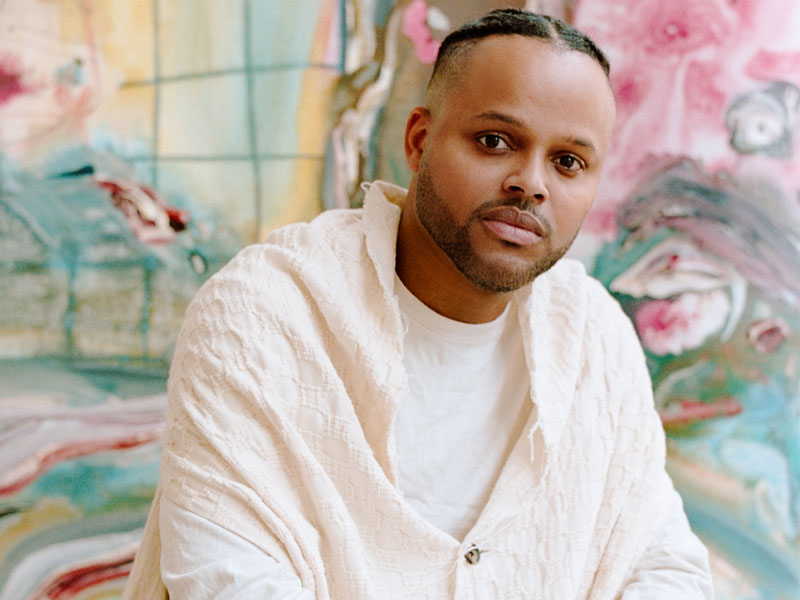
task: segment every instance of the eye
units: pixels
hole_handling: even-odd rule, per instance
[[[575,173],[586,167],[581,160],[575,156],[570,154],[557,156],[554,161],[558,167],[563,170],[571,173]]]
[[[477,138],[480,144],[481,144],[487,148],[494,150],[505,150],[510,149],[510,147],[503,137],[497,134],[490,133],[481,135]]]

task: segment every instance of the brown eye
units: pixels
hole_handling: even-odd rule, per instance
[[[583,168],[583,166],[580,162],[575,156],[571,155],[563,155],[556,158],[556,162],[558,166],[567,171],[571,171],[572,172],[577,171]]]
[[[494,134],[484,134],[477,138],[479,142],[484,146],[490,149],[508,149],[509,147],[505,141],[500,135]]]

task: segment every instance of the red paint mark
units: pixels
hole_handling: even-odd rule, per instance
[[[66,600],[74,597],[81,591],[108,581],[125,578],[130,575],[134,556],[132,555],[123,559],[108,563],[101,563],[72,570],[62,574],[53,581],[45,586],[44,598],[51,600]]]
[[[169,226],[176,232],[184,231],[191,220],[191,215],[186,211],[167,205],[153,189],[145,185],[132,182],[97,178],[99,185],[111,193],[113,204],[128,217],[132,217],[132,212],[136,211],[134,199],[138,190],[151,199],[154,205],[165,212],[169,220]],[[142,223],[146,225],[155,225],[154,221],[144,218],[138,215]]]
[[[126,438],[107,440],[92,440],[54,449],[41,458],[36,469],[17,480],[0,488],[0,497],[18,492],[56,464],[71,459],[103,451],[114,450],[121,450],[146,444],[158,442],[160,437],[157,433],[149,432],[130,436]]]
[[[664,426],[672,426],[687,425],[696,422],[713,418],[735,415],[741,413],[743,409],[740,403],[735,397],[726,396],[709,403],[702,402],[692,399],[682,399],[678,401],[679,410],[666,410],[660,414]]]
[[[7,103],[15,97],[30,91],[22,84],[22,75],[16,61],[11,58],[0,60],[0,105]]]

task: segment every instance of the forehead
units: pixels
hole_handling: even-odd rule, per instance
[[[515,118],[540,122],[542,118],[563,123],[571,123],[576,127],[589,126],[598,130],[598,135],[610,135],[614,118],[614,100],[608,80],[601,66],[591,57],[581,52],[560,47],[557,43],[519,35],[498,35],[488,37],[460,51],[435,93],[433,112],[446,117],[462,119],[486,112],[514,113]]]

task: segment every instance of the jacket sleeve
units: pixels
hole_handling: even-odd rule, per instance
[[[678,493],[674,492],[672,509],[666,520],[638,561],[632,573],[626,582],[620,596],[621,600],[671,600],[675,598],[690,600],[713,600],[713,591],[707,550],[692,531],[683,509],[682,502]]]
[[[297,362],[304,356],[303,339],[293,331],[291,323],[301,320],[307,307],[293,299],[291,275],[276,268],[258,268],[261,256],[248,253],[210,280],[190,305],[176,345],[169,377],[167,422],[159,485],[164,496],[181,508],[232,534],[278,564],[318,597],[325,597],[324,565],[300,540],[315,539],[314,510],[300,510],[308,505],[303,490],[314,485],[306,480],[315,476],[317,467],[289,411],[297,406],[298,388],[308,383],[297,379]],[[310,370],[318,361],[308,360]],[[161,535],[162,550],[167,547]]]
[[[303,589],[298,577],[281,566],[276,560],[242,537],[201,516],[182,508],[166,497],[161,497],[159,525],[162,536],[160,571],[171,600],[216,600],[235,599],[312,600],[314,595]]]

